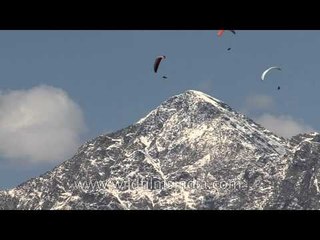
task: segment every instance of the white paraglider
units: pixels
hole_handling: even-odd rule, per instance
[[[283,70],[279,67],[276,66],[272,67],[271,67],[264,71],[261,76],[261,80],[264,81],[266,76],[270,71],[274,70],[274,69],[282,71],[280,70]]]

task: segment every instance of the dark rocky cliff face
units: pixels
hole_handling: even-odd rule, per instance
[[[276,201],[270,207],[274,209],[320,209],[319,199],[319,187],[318,183],[320,175],[319,169],[320,165],[320,135],[316,133],[311,134],[303,134],[293,137],[290,142],[293,147],[293,155],[288,164],[288,168],[286,172],[286,176],[281,185],[277,195]]]

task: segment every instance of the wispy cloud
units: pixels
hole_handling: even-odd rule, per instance
[[[200,82],[198,85],[198,90],[203,92],[208,93],[213,90],[213,81],[209,80],[207,80]]]
[[[247,111],[260,110],[269,110],[273,108],[275,104],[273,99],[271,96],[260,94],[254,94],[256,95],[251,95],[246,98],[245,101],[245,105],[244,109]]]
[[[29,163],[57,162],[62,161],[71,156],[76,150],[80,143],[80,137],[86,128],[81,108],[71,99],[66,92],[60,89],[48,86],[40,86],[25,90],[18,90],[0,93],[0,154],[13,162]]]
[[[291,116],[285,115],[276,116],[271,114],[264,114],[254,120],[258,123],[260,124],[269,130],[272,131],[280,136],[287,138],[289,138],[295,135],[302,133],[311,132],[315,131],[312,127],[306,124],[301,121],[294,120]]]

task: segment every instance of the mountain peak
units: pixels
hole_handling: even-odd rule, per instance
[[[205,100],[209,102],[211,101],[222,102],[222,101],[211,96],[200,91],[196,90],[188,90],[181,94],[184,95],[184,94],[187,95],[191,95],[195,97],[197,97],[201,99]]]
[[[187,98],[188,98],[192,100],[193,101],[197,100],[200,101],[207,102],[211,104],[216,106],[218,103],[218,105],[222,103],[222,104],[226,104],[220,100],[211,96],[200,91],[194,90],[188,90],[183,93],[176,96],[178,97]]]
[[[162,115],[162,119],[166,119],[173,114],[178,113],[176,112],[182,111],[189,115],[194,115],[199,114],[199,110],[203,114],[212,112],[211,113],[215,112],[217,114],[222,112],[229,111],[234,112],[232,108],[220,100],[206,94],[202,92],[194,90],[188,90],[180,94],[175,95],[166,100],[158,107],[152,111],[145,117],[139,120],[137,123],[140,124],[146,120],[152,118],[156,116]]]

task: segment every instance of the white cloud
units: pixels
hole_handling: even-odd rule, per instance
[[[245,109],[250,111],[251,110],[268,110],[273,108],[274,106],[274,101],[272,97],[267,95],[257,94],[253,95],[251,95],[246,98],[245,105]]]
[[[40,86],[25,90],[18,90],[6,92],[0,92],[0,154],[13,162],[26,163],[60,162],[72,156],[75,152],[80,143],[80,137],[86,128],[81,108],[68,96],[66,92],[60,89],[48,86]]]
[[[307,125],[301,121],[294,120],[291,116],[284,115],[276,116],[269,114],[263,114],[263,115],[255,119],[257,123],[261,124],[263,126],[269,130],[277,134],[282,137],[289,138],[295,135],[302,133],[312,132],[315,131],[312,127]]]

